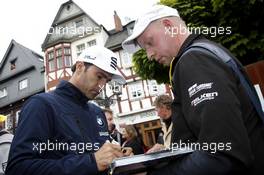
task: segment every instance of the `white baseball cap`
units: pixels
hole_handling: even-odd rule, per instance
[[[126,82],[125,78],[121,75],[117,67],[117,59],[115,54],[110,50],[102,46],[93,46],[86,49],[79,55],[75,61],[75,63],[78,61],[89,63],[90,63],[107,72],[111,74],[112,74],[112,80],[115,81],[120,84],[125,84]]]
[[[124,49],[128,52],[133,53],[139,50],[140,48],[136,41],[134,40],[141,35],[151,22],[164,17],[175,16],[179,17],[179,14],[177,10],[173,8],[167,6],[161,5],[153,5],[149,10],[139,17],[135,23],[135,24],[132,35],[129,36],[122,44],[123,49]]]

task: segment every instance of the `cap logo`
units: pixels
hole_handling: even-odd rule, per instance
[[[96,58],[97,57],[92,57],[89,55],[85,55],[84,58],[87,59],[95,60]]]
[[[111,57],[111,61],[110,66],[114,69],[116,70],[117,68],[117,58],[113,57]]]

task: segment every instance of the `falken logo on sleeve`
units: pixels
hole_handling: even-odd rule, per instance
[[[213,92],[211,93],[205,93],[201,95],[201,96],[194,99],[191,103],[192,106],[195,106],[202,102],[207,100],[211,100],[216,99],[214,98],[218,96],[218,92]]]
[[[197,93],[202,90],[209,89],[213,88],[212,87],[212,83],[213,84],[211,81],[210,83],[206,83],[198,85],[197,84],[196,82],[194,85],[193,85],[188,89],[189,95],[190,98]]]

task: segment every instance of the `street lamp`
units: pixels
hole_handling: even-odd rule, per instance
[[[110,81],[109,86],[105,86],[102,90],[102,91],[95,99],[96,103],[101,106],[104,106],[104,108],[110,108],[110,107],[114,102],[114,100],[119,101],[121,97],[120,96],[122,93],[122,85],[118,84],[115,82],[111,82]],[[109,88],[112,92],[112,93],[109,97],[107,94],[107,88]],[[114,98],[112,97],[116,96],[116,98]]]

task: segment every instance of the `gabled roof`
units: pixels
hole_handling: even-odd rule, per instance
[[[24,63],[25,61],[25,65],[24,69],[31,67],[33,67],[40,68],[44,66],[43,59],[43,57],[37,53],[26,47],[18,43],[14,40],[12,39],[2,60],[0,64],[0,81],[1,81],[14,75],[19,73],[20,72],[15,72],[11,75],[6,76],[2,76],[4,66],[8,63],[7,61],[9,57],[10,54],[16,51],[13,51],[13,48],[17,48],[17,51],[19,51],[19,53],[17,53],[18,60],[19,59],[22,59]],[[13,59],[17,59],[17,58],[11,58]],[[9,62],[11,61],[13,60],[9,60]],[[23,70],[22,68],[21,71]]]
[[[100,25],[95,21],[81,8],[74,2],[71,0],[69,0],[61,5],[55,17],[49,30],[49,33],[47,34],[45,39],[41,47],[44,52],[45,48],[47,48],[49,44],[48,42],[50,38],[52,31],[51,27],[56,27],[58,25],[71,20],[77,17],[82,15],[86,15],[94,24],[101,28],[107,33],[109,33],[108,32],[103,25]],[[73,15],[70,15],[65,18],[66,19],[60,20],[59,19],[59,18],[61,14],[63,9],[69,4],[73,4],[78,7],[81,11],[80,12]],[[74,41],[72,39],[62,38],[60,42],[70,42]],[[53,43],[52,44],[53,46]]]
[[[132,29],[133,29],[135,21],[132,21],[127,24],[123,26],[123,30],[118,32],[115,31],[115,29],[109,31],[109,33],[110,35],[105,44],[105,48],[106,47],[112,50],[116,50],[120,48],[121,48],[121,44],[129,35],[129,28]]]

